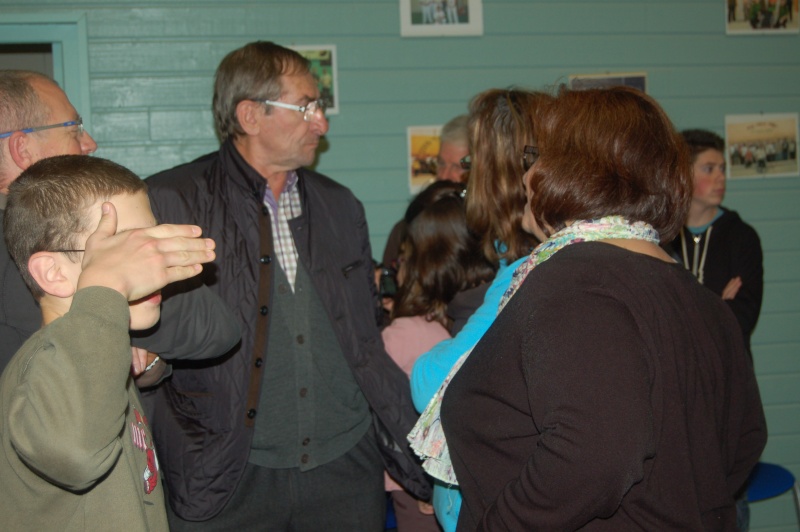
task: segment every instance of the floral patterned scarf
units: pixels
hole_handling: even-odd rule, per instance
[[[608,216],[598,219],[578,221],[553,234],[550,238],[535,248],[528,259],[515,270],[509,287],[501,299],[498,310],[498,315],[523,283],[530,272],[538,265],[547,260],[564,247],[575,243],[614,239],[631,239],[642,240],[659,245],[659,233],[650,225],[643,222],[631,222],[620,216]],[[458,359],[408,436],[412,448],[423,461],[423,468],[432,476],[450,485],[458,484],[454,473],[439,414],[444,393],[450,382],[474,348],[472,347]]]

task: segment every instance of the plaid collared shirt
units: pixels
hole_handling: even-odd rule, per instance
[[[288,221],[297,217],[302,213],[298,182],[298,176],[295,170],[288,174],[284,188],[277,202],[269,186],[265,187],[264,204],[269,210],[273,220],[271,225],[274,249],[278,260],[288,280],[293,292],[294,290],[298,259],[298,253],[289,228]]]

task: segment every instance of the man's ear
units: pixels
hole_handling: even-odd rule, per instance
[[[248,100],[241,100],[236,107],[236,116],[240,126],[246,134],[251,135],[258,134],[260,127],[258,121],[259,116],[264,112],[262,104]]]
[[[10,156],[20,171],[24,171],[34,163],[36,159],[32,151],[31,140],[28,135],[19,131],[15,131],[9,138],[8,147]]]
[[[64,298],[71,297],[76,291],[76,286],[73,281],[66,273],[64,269],[65,264],[64,261],[69,261],[61,253],[57,253],[42,251],[32,255],[28,261],[28,269],[31,276],[45,293],[58,298]]]

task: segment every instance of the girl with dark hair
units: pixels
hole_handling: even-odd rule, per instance
[[[397,277],[399,286],[392,312],[392,322],[381,332],[387,353],[408,374],[418,356],[427,351],[437,343],[450,337],[448,330],[452,322],[447,315],[447,305],[458,293],[490,281],[494,275],[494,268],[481,254],[478,241],[467,228],[463,200],[464,184],[443,181],[432,184],[424,193],[426,198],[409,208],[407,235],[402,247]],[[439,528],[433,515],[433,508],[415,499],[387,477],[386,489],[392,493],[399,532],[438,531]]]

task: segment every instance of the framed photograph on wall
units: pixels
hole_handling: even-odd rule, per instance
[[[290,47],[310,61],[311,65],[311,72],[317,81],[321,97],[326,103],[326,114],[330,115],[339,114],[338,83],[338,74],[336,64],[336,45],[300,45]]]
[[[726,34],[733,35],[762,35],[766,34],[773,35],[792,33],[797,34],[800,30],[800,24],[798,24],[798,0],[722,0],[726,19]]]
[[[569,85],[571,89],[577,90],[597,88],[605,88],[617,86],[625,86],[634,88],[646,93],[647,79],[647,74],[644,72],[631,72],[629,73],[614,73],[592,74],[578,74],[569,76]]]
[[[401,28],[401,37],[434,37],[483,35],[482,0],[399,0]]]
[[[725,121],[727,176],[730,179],[742,178],[795,177],[800,176],[797,151],[798,139],[798,113],[727,115]]]
[[[408,169],[409,189],[412,195],[415,195],[425,188],[436,179],[436,172],[437,158],[439,151],[439,139],[442,125],[432,126],[411,126],[407,127],[408,151]]]

